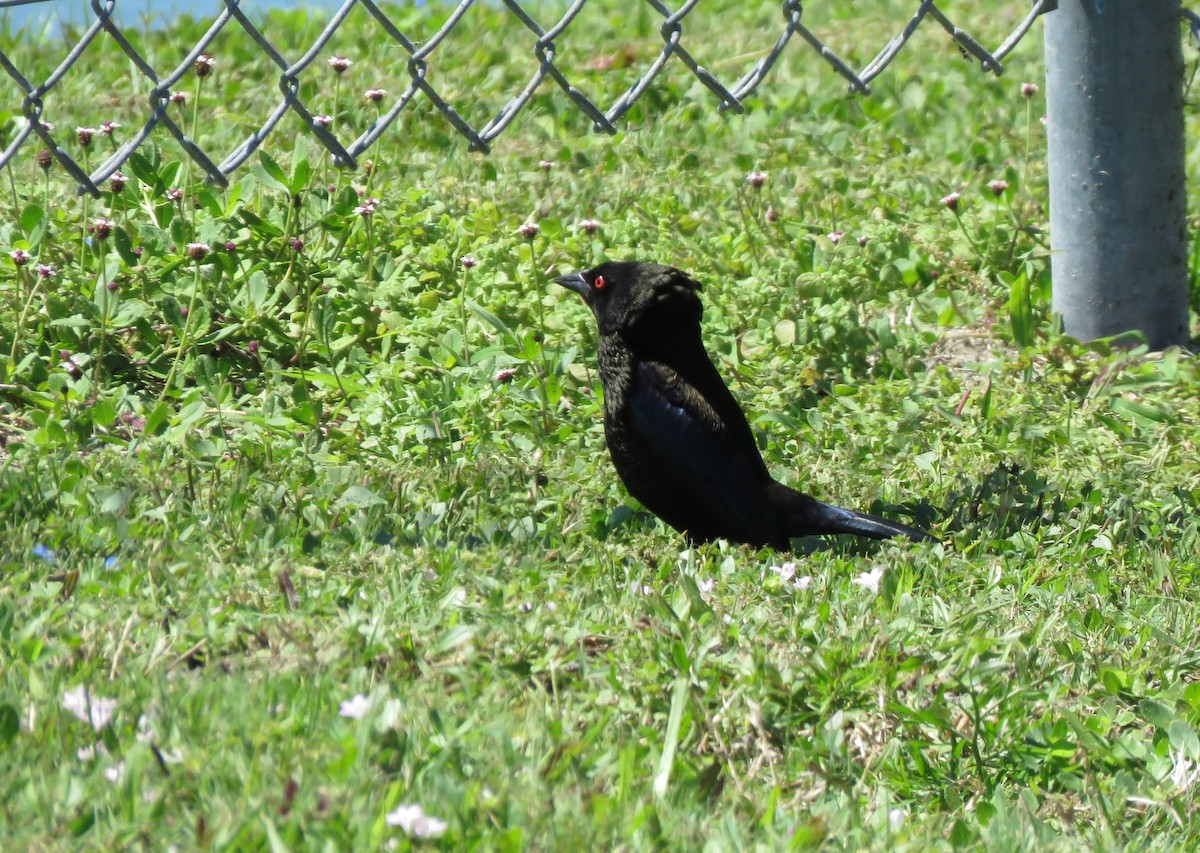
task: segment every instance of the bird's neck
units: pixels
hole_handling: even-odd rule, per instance
[[[702,379],[693,375],[697,370],[706,369],[715,373],[701,340],[698,323],[681,324],[677,322],[661,323],[642,322],[636,327],[602,337],[599,346],[599,365],[606,396],[617,401],[632,387],[638,363],[661,363],[686,380],[698,386],[709,386],[707,375]]]

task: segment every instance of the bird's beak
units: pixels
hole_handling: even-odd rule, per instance
[[[590,293],[590,286],[584,277],[582,272],[574,272],[554,279],[556,283],[581,295],[586,301],[589,297]]]

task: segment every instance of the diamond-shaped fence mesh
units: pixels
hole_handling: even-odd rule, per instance
[[[863,68],[856,70],[805,23],[805,6],[798,0],[782,1],[776,32],[765,30],[759,58],[738,78],[725,80],[698,62],[693,53],[697,46],[684,37],[690,26],[705,14],[697,0],[688,0],[674,9],[657,0],[641,0],[649,9],[663,43],[631,85],[609,104],[599,103],[568,77],[570,70],[559,59],[557,44],[572,27],[586,27],[580,16],[590,0],[573,0],[556,19],[547,18],[547,5],[501,0],[501,5],[529,32],[526,45],[507,45],[513,63],[532,68],[526,80],[489,121],[472,123],[454,107],[444,88],[433,85],[431,71],[472,7],[487,0],[466,0],[446,9],[445,21],[432,34],[408,32],[372,0],[344,0],[312,43],[298,55],[287,56],[235,0],[224,0],[207,31],[182,57],[167,66],[138,47],[138,39],[122,29],[114,15],[118,0],[90,0],[92,17],[49,74],[36,77],[20,68],[0,44],[0,66],[24,94],[18,107],[24,121],[0,156],[1,169],[28,143],[40,141],[77,182],[79,191],[99,195],[99,185],[116,172],[147,140],[169,133],[212,182],[221,185],[257,150],[291,111],[340,167],[356,168],[360,157],[421,98],[434,107],[475,151],[485,152],[542,89],[556,90],[589,119],[596,131],[610,133],[670,65],[681,66],[714,94],[717,108],[742,112],[744,102],[767,78],[784,51],[810,49],[847,82],[850,92],[869,94],[871,82],[887,68],[922,25],[942,29],[964,56],[976,60],[983,71],[1001,75],[1004,59],[1029,30],[1038,16],[1056,7],[1056,0],[1036,0],[1000,45],[989,50],[931,0],[917,3],[912,15]],[[172,112],[172,95],[181,80],[203,62],[209,47],[229,28],[241,28],[276,68],[279,99],[264,119],[223,159],[205,150],[191,138]],[[143,123],[98,166],[77,160],[61,144],[64,132],[43,119],[64,76],[96,47],[121,50],[128,58],[134,77],[150,87]],[[349,14],[365,12],[374,20],[381,43],[399,55],[404,89],[353,139],[342,138],[331,129],[328,117],[314,111],[304,96],[305,84],[330,57],[332,41]],[[48,0],[0,0],[0,8],[43,2]]]

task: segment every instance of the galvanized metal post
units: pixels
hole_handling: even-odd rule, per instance
[[[1053,291],[1053,309],[1062,316],[1066,333],[1087,340],[1139,330],[1154,349],[1188,342],[1187,254],[1180,0],[1059,0],[1057,9],[1044,15]]]

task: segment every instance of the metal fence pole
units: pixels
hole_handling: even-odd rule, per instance
[[[1140,330],[1154,349],[1188,342],[1187,254],[1180,0],[1059,0],[1058,8],[1045,16],[1053,310],[1062,315],[1066,333],[1085,340]]]

